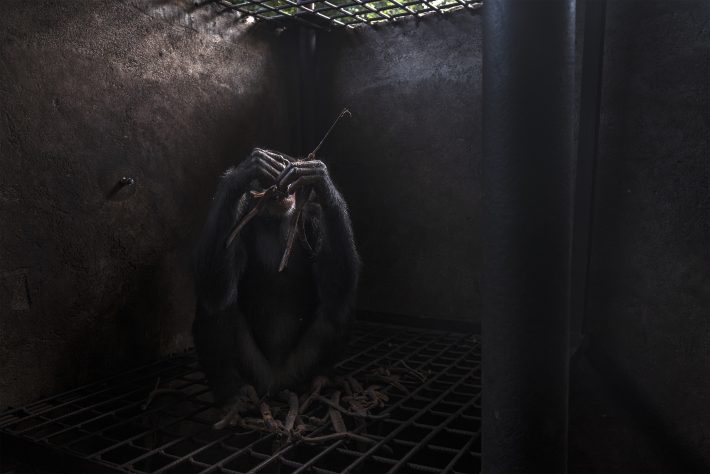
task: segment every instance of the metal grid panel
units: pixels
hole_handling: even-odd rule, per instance
[[[260,20],[279,20],[290,19],[317,28],[342,27],[352,27],[390,22],[406,17],[419,17],[436,13],[440,14],[465,8],[472,9],[480,8],[484,3],[480,0],[320,0],[303,2],[299,0],[214,0],[226,10],[235,10]]]
[[[0,430],[4,433],[56,448],[79,458],[126,472],[155,473],[225,473],[266,472],[290,473],[313,472],[320,474],[343,472],[381,473],[419,472],[471,473],[480,471],[480,346],[475,335],[423,330],[367,323],[357,323],[347,357],[336,367],[337,373],[357,375],[378,366],[395,366],[404,362],[411,367],[432,373],[425,383],[406,382],[409,394],[390,388],[385,420],[369,421],[353,431],[366,431],[376,444],[362,446],[343,440],[315,446],[297,442],[283,446],[275,435],[237,427],[215,431],[211,426],[221,415],[213,404],[205,380],[192,353],[176,356],[29,405],[0,415]],[[147,409],[142,409],[148,394],[153,388],[157,377],[180,395],[158,397]]]

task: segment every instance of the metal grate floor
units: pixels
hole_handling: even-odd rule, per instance
[[[363,427],[376,444],[362,446],[343,440],[313,446],[297,442],[282,446],[274,435],[237,427],[215,431],[212,426],[221,413],[212,403],[208,387],[193,353],[179,355],[4,413],[0,417],[0,432],[54,448],[81,459],[122,472],[159,473],[227,473],[266,472],[279,474],[309,472],[328,474],[340,472],[364,473],[423,472],[472,473],[480,471],[480,346],[477,335],[435,331],[360,322],[355,326],[347,357],[336,366],[337,373],[356,375],[376,367],[405,362],[413,368],[431,372],[426,382],[404,381],[409,393],[390,388],[388,392],[390,399],[383,413],[390,414],[386,420],[368,421]],[[142,407],[159,376],[162,384],[182,393],[157,398],[146,408]]]

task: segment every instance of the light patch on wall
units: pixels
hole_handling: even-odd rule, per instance
[[[216,39],[238,42],[240,37],[245,33],[242,22],[235,22],[231,15],[224,15],[224,8],[215,2],[196,2],[192,0],[180,0],[155,2],[155,0],[128,0],[131,5],[153,18],[197,32],[212,36]],[[247,18],[246,23],[250,23]]]

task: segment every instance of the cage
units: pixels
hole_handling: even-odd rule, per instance
[[[710,199],[709,134],[710,10],[704,0],[609,2],[602,0],[132,0],[93,1],[9,0],[0,5],[0,326],[0,472],[255,473],[708,472],[708,385],[707,381]],[[300,395],[294,412],[291,398],[252,401],[256,418],[227,419],[194,346],[192,326],[196,311],[194,251],[225,170],[244,161],[256,146],[322,161],[346,204],[362,266],[348,339],[331,372],[343,393]],[[301,419],[309,434],[290,435]],[[351,114],[332,126],[343,107]],[[282,425],[270,430],[269,417]]]

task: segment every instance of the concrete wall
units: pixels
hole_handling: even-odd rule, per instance
[[[12,0],[0,2],[0,408],[40,398],[120,367],[182,349],[190,344],[189,328],[194,311],[188,251],[202,222],[219,174],[258,144],[289,149],[291,140],[289,103],[293,94],[288,80],[289,62],[284,39],[272,29],[238,23],[232,15],[216,16],[211,8],[185,13],[192,2],[149,0],[117,1]],[[107,198],[115,183],[124,175],[135,178],[135,185]]]
[[[480,195],[479,174],[481,122],[481,22],[478,13],[463,11],[444,16],[427,17],[418,21],[408,20],[380,27],[338,31],[319,35],[317,64],[318,130],[322,133],[342,108],[347,106],[353,113],[352,119],[341,123],[320,152],[329,165],[336,182],[348,198],[359,248],[364,263],[358,303],[359,309],[405,315],[478,321],[480,244],[478,227]]]
[[[684,472],[689,470],[710,471],[710,138],[710,4],[705,1],[656,1],[637,2],[613,1],[608,5],[599,153],[596,177],[587,319],[593,364],[606,380],[608,394],[625,404],[631,424],[619,429],[618,422],[602,419],[603,409],[576,429],[591,432],[600,450],[586,454],[597,461],[596,471],[609,473],[613,466],[598,453],[607,453],[607,460],[620,471]],[[646,444],[633,434],[636,430],[655,438],[655,444]],[[668,464],[649,462],[662,453]]]

